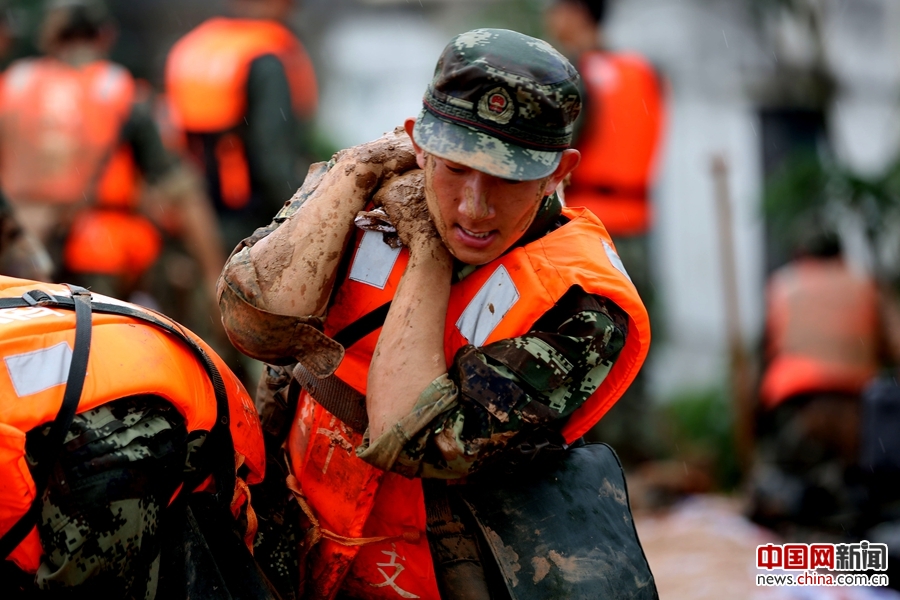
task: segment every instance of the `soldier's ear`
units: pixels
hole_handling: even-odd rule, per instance
[[[416,122],[416,118],[407,118],[404,124],[404,128],[408,135],[412,143],[416,156],[416,160],[418,167],[425,170],[425,152],[416,142],[413,132],[414,127]]]
[[[577,167],[580,162],[581,156],[579,151],[574,149],[568,149],[563,151],[560,163],[552,175],[547,180],[544,190],[544,196],[552,194],[560,183]]]

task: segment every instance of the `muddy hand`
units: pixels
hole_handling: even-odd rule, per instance
[[[424,188],[424,171],[416,169],[395,177],[386,182],[373,196],[375,204],[382,207],[393,224],[402,243],[408,247],[418,242],[437,237],[437,233],[426,204]]]
[[[377,185],[395,176],[417,167],[415,154],[410,139],[402,127],[398,127],[375,140],[341,151],[336,157],[340,163],[346,160],[353,161],[357,167],[357,172],[366,171],[375,175]]]

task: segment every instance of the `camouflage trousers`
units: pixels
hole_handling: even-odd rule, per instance
[[[38,529],[44,553],[29,596],[67,597],[96,593],[103,597],[151,599],[155,597],[160,561],[160,516],[182,480],[188,451],[187,432],[183,418],[171,404],[155,396],[137,396],[117,400],[76,416],[64,442],[64,448],[54,468],[45,494]],[[27,446],[30,456],[50,428],[46,426],[28,433]]]

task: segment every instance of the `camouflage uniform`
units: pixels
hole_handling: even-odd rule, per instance
[[[20,592],[27,591],[37,597],[97,593],[105,597],[151,599],[155,597],[160,563],[160,516],[183,478],[189,451],[188,435],[183,417],[171,404],[156,396],[135,396],[114,401],[76,415],[65,439],[65,445],[45,491],[38,529],[44,553],[32,586],[20,579]],[[30,459],[49,430],[49,425],[28,432],[27,447]],[[4,577],[3,589],[12,584],[11,577]]]

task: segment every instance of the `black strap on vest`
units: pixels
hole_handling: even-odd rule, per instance
[[[389,301],[358,319],[341,330],[334,335],[333,339],[339,343],[345,348],[348,348],[379,328],[383,326],[392,302]]]
[[[298,363],[294,368],[293,376],[308,393],[323,407],[357,433],[364,433],[368,425],[368,416],[366,411],[365,396],[333,374],[323,379],[319,379],[307,370],[302,364]],[[358,319],[334,335],[333,339],[347,349],[383,325],[391,305],[389,301]]]
[[[21,542],[33,527],[41,510],[43,495],[49,482],[51,470],[62,448],[65,437],[77,411],[87,370],[92,334],[92,325],[90,293],[86,289],[73,285],[69,285],[76,317],[74,347],[61,406],[51,426],[35,465],[32,469],[32,476],[36,489],[36,495],[28,510],[0,539],[0,555],[5,559]],[[25,302],[24,306],[39,304],[30,291],[25,297],[12,299]]]
[[[220,372],[206,351],[177,325],[163,320],[150,313],[124,305],[93,301],[89,292],[83,288],[69,285],[73,297],[53,296],[41,290],[33,290],[18,298],[0,298],[0,309],[42,306],[63,309],[75,309],[76,323],[74,349],[62,405],[53,423],[37,465],[31,472],[38,493],[28,512],[8,531],[0,539],[0,556],[6,558],[28,533],[35,524],[52,467],[76,412],[80,399],[87,368],[92,329],[91,312],[126,316],[155,326],[169,333],[186,345],[201,363],[213,387],[217,409],[217,419],[201,449],[201,468],[184,483],[184,489],[193,490],[211,473],[216,481],[215,503],[227,510],[230,505],[235,479],[233,458],[234,448],[229,426],[230,418],[227,392]]]

